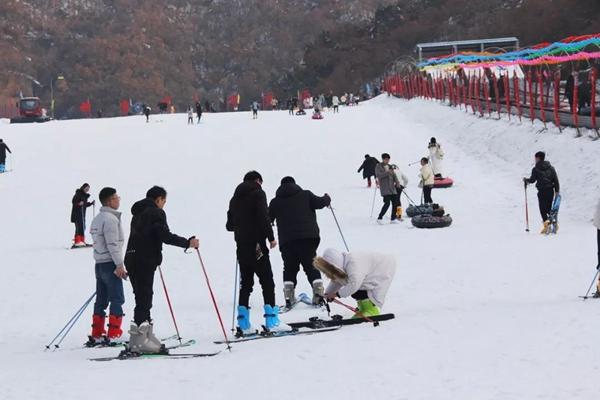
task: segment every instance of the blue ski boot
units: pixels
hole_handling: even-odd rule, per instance
[[[238,327],[237,331],[236,336],[240,337],[245,336],[256,334],[257,330],[252,327],[250,320],[250,311],[247,307],[239,305],[238,308],[238,318],[237,316],[238,323]]]
[[[264,327],[266,331],[274,333],[279,332],[285,332],[292,331],[292,328],[288,325],[284,323],[279,320],[279,307],[277,306],[265,305],[264,308],[265,325]]]

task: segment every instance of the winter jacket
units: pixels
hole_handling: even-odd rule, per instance
[[[375,174],[379,182],[381,196],[396,195],[397,193],[394,176],[395,174],[391,167],[382,163],[376,164]]]
[[[340,102],[339,97],[337,96],[333,96],[332,101],[333,106],[339,106]]]
[[[442,172],[442,162],[444,155],[444,153],[439,143],[430,143],[428,147],[430,156],[429,158],[434,175],[441,174]]]
[[[137,202],[133,205],[131,210],[132,214],[131,230],[127,246],[127,252],[125,262],[127,264],[131,263],[158,266],[162,263],[162,243],[188,249],[190,240],[171,233],[167,222],[166,213],[156,205],[152,199],[147,198]]]
[[[268,208],[265,193],[257,182],[248,181],[238,185],[230,202],[227,217],[226,229],[235,234],[235,241],[239,244],[253,244],[264,243],[266,238],[270,241],[274,241],[274,235],[268,213]]]
[[[527,183],[536,183],[537,190],[552,189],[558,193],[560,190],[559,181],[555,170],[548,161],[541,161],[536,163],[536,164],[532,170],[531,177],[527,179]]]
[[[87,192],[86,194],[82,189],[77,189],[72,199],[72,203],[71,222],[74,223],[82,223],[85,219],[85,209],[93,204],[93,203],[87,201],[90,196]],[[83,205],[79,205],[79,203],[83,203]]]
[[[398,188],[402,187],[406,187],[408,184],[408,179],[396,166],[394,169],[394,174],[395,186]]]
[[[595,227],[599,230],[600,230],[600,200],[599,200],[597,205],[593,222]]]
[[[287,183],[281,185],[277,190],[275,198],[271,200],[269,207],[269,214],[270,218],[273,223],[277,222],[278,234],[279,241],[281,246],[288,242],[300,239],[320,239],[319,230],[315,210],[330,206],[331,200],[329,196],[318,197],[308,190],[304,190],[295,183]]]
[[[12,154],[12,153],[8,146],[3,142],[1,143],[0,144],[0,164],[4,164],[6,160],[6,151],[7,151]]]
[[[257,102],[253,102],[251,106],[252,110],[254,111],[258,111],[259,107],[258,103]]]
[[[375,176],[375,169],[377,165],[379,162],[376,158],[372,157],[370,157],[365,159],[359,168],[357,172],[363,172],[363,179],[365,179],[372,176]]]
[[[369,252],[355,252],[351,253],[340,253],[343,260],[335,265],[343,264],[343,269],[348,276],[347,284],[344,285],[333,281],[327,286],[326,293],[338,293],[341,298],[350,296],[359,290],[363,290],[367,291],[369,299],[379,307],[382,307],[396,270],[396,265],[395,258],[391,255]]]
[[[93,238],[94,258],[97,263],[113,262],[116,266],[120,266],[124,265],[124,259],[122,250],[124,243],[124,236],[121,224],[121,213],[109,207],[104,206],[99,209],[99,214],[93,219],[90,230]]]
[[[420,174],[419,173],[420,182],[419,187],[428,186],[433,186],[434,184],[434,176],[433,171],[430,165],[429,164],[425,164],[425,165],[421,167]]]
[[[193,118],[194,115],[193,110],[192,108],[189,108],[187,114],[188,114],[188,118]]]

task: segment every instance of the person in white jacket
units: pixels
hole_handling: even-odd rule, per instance
[[[335,113],[339,113],[339,108],[340,100],[338,96],[336,95],[334,95],[332,99],[333,111]]]
[[[325,297],[330,300],[336,297],[344,298],[350,296],[357,300],[358,312],[353,318],[358,318],[362,316],[373,316],[381,314],[379,308],[383,306],[386,296],[396,271],[396,265],[395,258],[391,255],[382,254],[373,252],[365,252],[343,253],[331,248],[327,248],[321,257],[315,257],[313,265],[331,280],[325,292]]]
[[[419,176],[420,180],[419,187],[423,188],[424,204],[432,204],[433,202],[431,195],[434,183],[434,174],[432,169],[427,158],[423,157],[421,160],[421,168]]]
[[[444,155],[443,151],[440,144],[437,141],[435,137],[432,137],[428,145],[429,155],[430,153],[429,159],[431,163],[431,167],[436,178],[442,178],[442,162]]]
[[[594,226],[597,228],[597,244],[598,260],[597,269],[600,269],[600,201],[599,199],[596,209],[593,221]],[[596,297],[600,297],[600,277],[599,277],[596,294],[594,296]]]

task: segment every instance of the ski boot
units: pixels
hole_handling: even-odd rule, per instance
[[[596,292],[591,296],[594,298],[600,298],[600,278],[597,284]]]
[[[238,307],[238,315],[237,319],[238,321],[238,325],[236,333],[236,337],[240,337],[252,335],[256,334],[257,330],[252,327],[250,320],[250,309],[244,306],[240,305]]]
[[[403,219],[402,220],[403,208],[401,207],[397,207],[396,212],[396,216],[398,220],[402,221]]]
[[[104,328],[105,320],[105,316],[93,314],[92,333],[88,336],[88,340],[85,344],[86,347],[94,347],[105,344],[107,340],[106,337],[106,332]]]
[[[376,305],[369,299],[365,299],[363,300],[357,300],[358,312],[351,318],[363,318],[363,316],[370,317],[380,315],[380,311]]]
[[[72,248],[76,248],[85,247],[87,246],[82,235],[75,235],[73,242]]]
[[[163,354],[167,353],[165,346],[161,344],[159,340],[152,334],[153,327],[150,322],[146,321],[139,325],[139,326],[133,322],[132,323],[129,330],[130,338],[129,342],[127,346],[126,352],[142,354]]]
[[[542,228],[540,232],[540,234],[544,234],[547,235],[551,232],[549,231],[550,227],[550,222],[551,221],[548,220],[544,221]]]
[[[122,320],[123,316],[118,316],[110,315],[109,317],[108,330],[107,336],[109,340],[114,340],[120,338],[123,332],[121,328]]]
[[[287,332],[294,330],[290,326],[284,323],[279,320],[279,306],[273,306],[266,304],[268,305],[264,305],[264,311],[265,323],[264,328],[266,334],[272,333]]]
[[[284,283],[284,292],[285,306],[288,310],[292,308],[296,304],[297,300],[295,294],[295,286],[293,282],[287,281],[285,282]]]
[[[324,294],[324,287],[322,279],[316,279],[312,284],[313,295],[312,299],[312,303],[314,306],[318,306],[323,302]]]

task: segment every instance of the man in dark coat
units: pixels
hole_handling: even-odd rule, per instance
[[[202,106],[200,102],[196,102],[195,107],[197,115],[197,122],[199,125],[202,115]]]
[[[523,178],[525,185],[535,183],[538,190],[538,197],[540,213],[544,223],[548,218],[548,213],[550,212],[555,195],[559,193],[560,189],[558,177],[554,167],[547,161],[545,161],[545,153],[540,151],[535,154],[535,161],[536,163],[532,171],[530,178]]]
[[[79,189],[77,189],[72,199],[71,222],[75,224],[75,232],[73,248],[78,247],[84,247],[88,246],[85,242],[85,229],[86,209],[95,204],[95,201],[89,202],[88,203],[90,186],[88,183],[84,183]]]
[[[239,264],[241,278],[238,308],[238,326],[240,334],[249,334],[255,332],[250,321],[249,300],[254,284],[254,274],[258,276],[262,291],[264,303],[265,324],[266,330],[276,330],[281,325],[278,318],[279,308],[275,303],[275,287],[272,270],[269,258],[269,248],[273,249],[277,245],[269,217],[265,191],[262,190],[262,177],[257,171],[250,171],[245,175],[242,183],[238,185],[230,202],[227,217],[226,229],[234,234],[237,247],[237,257]],[[268,240],[270,246],[265,245]]]
[[[167,193],[163,187],[154,186],[146,193],[146,198],[135,203],[131,209],[133,217],[131,223],[131,230],[125,258],[125,265],[129,274],[135,298],[134,318],[129,332],[131,336],[128,348],[131,351],[143,353],[156,353],[164,350],[160,342],[153,334],[153,327],[150,312],[152,306],[154,274],[158,266],[162,265],[162,247],[163,243],[186,249],[199,247],[199,241],[194,236],[188,239],[171,233],[167,221],[166,215],[163,209],[167,199]]]
[[[319,304],[324,294],[324,288],[319,271],[312,265],[320,242],[319,229],[317,222],[315,210],[330,206],[331,200],[327,194],[319,198],[308,190],[304,190],[296,184],[293,177],[284,177],[274,199],[269,204],[269,214],[272,222],[277,222],[279,243],[284,265],[284,295],[287,307],[291,307],[296,300],[295,293],[295,288],[297,284],[297,276],[301,264],[313,290],[313,304]]]
[[[5,172],[6,152],[7,151],[12,154],[11,150],[9,148],[3,141],[3,139],[0,139],[0,173],[1,173]]]
[[[372,157],[368,154],[366,154],[365,159],[357,171],[358,173],[363,172],[363,179],[367,179],[368,183],[368,187],[371,187],[372,183],[371,178],[375,176],[375,168],[379,162],[376,158]]]

